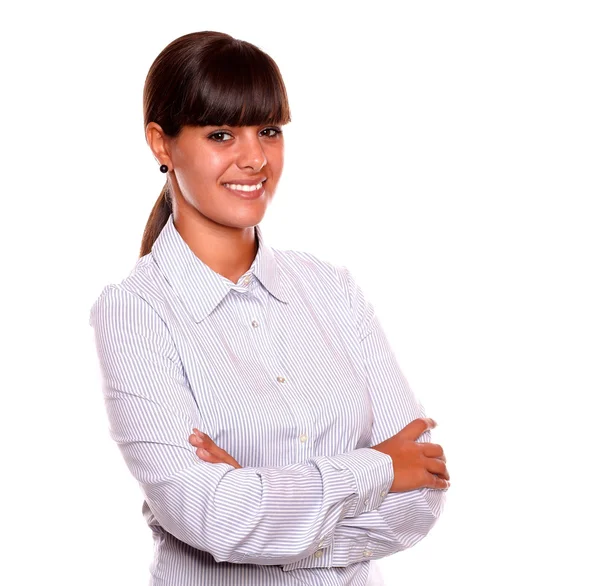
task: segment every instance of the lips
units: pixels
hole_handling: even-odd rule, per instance
[[[223,184],[223,187],[232,193],[244,199],[250,200],[253,199],[257,199],[263,195],[265,191],[264,186],[264,181],[259,181],[259,182],[248,185],[241,183],[229,183]]]
[[[257,190],[261,188],[264,181],[259,181],[254,183],[250,183],[230,182],[223,184],[227,188],[239,191],[250,192]]]

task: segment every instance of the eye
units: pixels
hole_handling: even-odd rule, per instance
[[[217,142],[225,142],[233,139],[233,137],[229,132],[223,131],[218,131],[211,134],[210,134],[208,138]]]
[[[282,130],[280,128],[274,127],[264,128],[260,133],[261,135],[266,136],[269,138],[274,138],[281,134],[282,134]]]

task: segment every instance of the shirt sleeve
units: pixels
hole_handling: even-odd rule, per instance
[[[445,501],[446,491],[424,488],[407,492],[387,494],[378,510],[359,513],[346,512],[321,544],[321,549],[311,556],[283,567],[284,571],[305,568],[345,566],[355,563],[384,557],[413,546],[426,536],[441,514]],[[366,371],[374,418],[371,445],[376,445],[394,435],[414,419],[425,416],[422,406],[411,390],[398,364],[397,360],[371,304],[366,300],[363,292],[347,269],[342,270],[353,321],[356,327]],[[428,430],[416,441],[431,442],[431,434]]]
[[[190,388],[174,342],[166,324],[149,302],[121,286],[111,285],[104,290],[92,308],[89,320],[94,329],[111,437],[118,445],[130,471],[139,483],[150,509],[162,527],[181,541],[209,553],[218,561],[272,565],[291,564],[314,554],[320,547],[325,535],[330,535],[340,520],[378,509],[391,483],[392,465],[390,457],[368,448],[330,457],[318,457],[305,463],[278,468],[234,468],[230,465],[206,463],[198,458],[188,439],[194,427],[203,428],[202,417]]]

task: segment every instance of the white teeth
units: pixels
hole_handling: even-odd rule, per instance
[[[261,182],[255,185],[246,185],[228,184],[224,184],[224,186],[230,189],[242,191],[249,192],[257,190],[261,188],[263,182]]]

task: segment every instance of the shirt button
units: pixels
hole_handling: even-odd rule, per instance
[[[323,548],[324,544],[324,540],[321,540],[319,543],[318,547],[319,549]]]
[[[323,551],[321,550],[317,550],[314,555],[315,558],[321,558],[323,554]]]
[[[365,507],[368,507],[369,505],[369,500],[367,499],[363,501],[365,502],[363,503]]]
[[[248,285],[251,279],[251,277],[250,276],[246,276],[243,280],[242,282],[244,285]]]
[[[299,439],[300,439],[301,442],[304,443],[307,441],[307,436],[306,434],[302,434]]]
[[[372,555],[372,551],[368,550],[364,550],[363,555],[365,557],[371,557]]]
[[[285,378],[281,376],[279,376],[278,375],[277,380],[279,383],[283,383],[285,382]]]
[[[384,498],[388,495],[387,494],[386,491],[381,491],[381,497]]]
[[[259,323],[255,320],[254,319],[251,323],[252,327],[257,328],[259,325]]]

